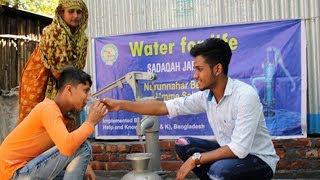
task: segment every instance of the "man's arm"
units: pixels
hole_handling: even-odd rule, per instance
[[[217,149],[210,151],[202,153],[201,152],[201,157],[199,163],[201,164],[199,165],[211,163],[222,159],[234,158],[238,158],[237,157],[231,150],[227,145],[226,145]],[[192,161],[192,162],[194,165],[195,168],[195,161],[194,161],[191,156],[188,160]]]
[[[236,156],[231,150],[228,146],[223,146],[215,150],[203,153],[201,153],[201,157],[199,163],[201,164],[199,165],[211,163],[222,159],[232,158],[236,158]],[[196,167],[195,159],[194,161],[191,156],[189,159],[182,164],[184,165],[182,165],[177,173],[177,180],[184,179],[189,172]]]
[[[263,119],[263,115],[262,106],[259,100],[258,96],[252,88],[252,94],[248,91],[239,98],[239,102],[237,106],[237,116],[231,138],[231,142],[227,144],[233,153],[240,159],[245,158],[249,154],[254,141],[255,136],[259,125],[259,121]]]
[[[166,105],[163,101],[153,100],[130,101],[124,100],[120,100],[105,98],[103,101],[109,111],[115,111],[124,110],[130,112],[146,115],[154,115],[159,116],[168,114],[168,111]]]
[[[149,100],[131,101],[111,99],[107,98],[103,100],[109,111],[116,111],[123,110],[140,114],[147,115],[154,115],[159,116],[166,115],[170,115],[170,117],[174,117],[179,115],[196,114],[200,113],[205,111],[205,109],[203,101],[206,100],[207,95],[208,94],[200,91],[189,96],[176,98],[163,102],[164,101],[153,100]]]
[[[238,111],[237,118],[235,121],[235,126],[232,134],[230,143],[216,150],[205,153],[203,153],[200,162],[203,163],[208,163],[213,162],[217,160],[228,158],[236,157],[241,158],[245,158],[249,154],[258,125],[260,117],[262,113],[262,107],[256,94],[252,93],[253,94],[246,94],[240,97],[240,102],[238,105]]]
[[[63,121],[62,115],[58,112],[56,108],[52,110],[52,107],[47,107],[43,109],[40,115],[39,119],[41,119],[42,123],[48,134],[61,153],[65,155],[70,157],[80,146],[87,138],[87,137],[91,135],[94,130],[94,126],[100,121],[107,112],[106,107],[104,104],[97,101],[90,108],[87,121],[86,121],[77,129],[71,132],[68,131]],[[50,115],[49,117],[48,119],[48,115]]]
[[[227,146],[223,146],[215,150],[207,152],[200,154],[202,155],[200,160],[200,164],[205,164],[217,161],[218,160],[230,158],[236,158],[237,156],[232,152],[230,148],[226,145]]]

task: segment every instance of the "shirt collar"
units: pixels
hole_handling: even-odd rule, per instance
[[[224,96],[228,96],[232,94],[233,90],[234,82],[234,80],[229,77],[228,78],[224,94]],[[210,89],[209,92],[207,99],[209,101],[211,101],[213,97],[213,93]]]

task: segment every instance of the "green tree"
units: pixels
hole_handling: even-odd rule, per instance
[[[53,17],[54,15],[55,8],[57,7],[58,3],[59,0],[0,0],[1,4],[4,5],[5,5],[19,9],[29,11],[38,14],[49,16]]]

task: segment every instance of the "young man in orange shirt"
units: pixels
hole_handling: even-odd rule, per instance
[[[91,76],[80,70],[73,68],[68,68],[63,71],[57,83],[58,94],[54,100],[46,99],[37,105],[23,121],[9,134],[0,147],[0,175],[1,179],[52,179],[59,175],[64,177],[64,179],[83,179],[85,172],[90,161],[92,149],[90,145],[86,140],[93,132],[95,126],[103,117],[107,112],[107,108],[102,102],[98,101],[94,102],[90,109],[87,120],[77,129],[69,132],[66,124],[68,111],[79,111],[85,106],[89,96],[90,87],[92,86]]]

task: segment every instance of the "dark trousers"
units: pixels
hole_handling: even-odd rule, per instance
[[[214,179],[223,179],[227,180],[232,179],[242,179],[246,180],[251,179],[262,180],[271,179],[273,176],[273,172],[269,165],[255,155],[250,154],[242,159],[236,158],[219,160],[214,162],[210,164],[204,164],[197,168],[194,168],[193,171],[201,180]],[[210,141],[197,138],[185,137],[186,143],[178,143],[178,139],[175,146],[178,156],[184,161],[185,161],[196,152],[206,152],[214,150],[221,146],[215,141]]]

